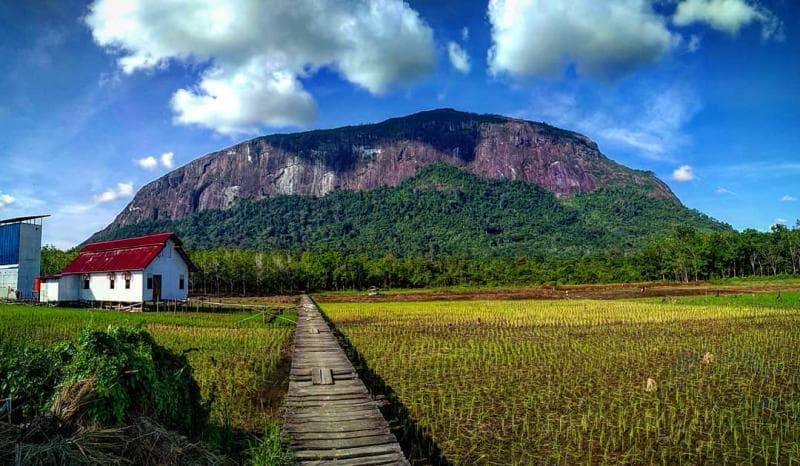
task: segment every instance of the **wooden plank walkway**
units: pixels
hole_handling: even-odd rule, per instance
[[[326,464],[349,465],[409,465],[396,439],[369,393],[312,300],[303,294],[298,310],[292,363],[284,423],[286,439],[299,465],[319,465]]]

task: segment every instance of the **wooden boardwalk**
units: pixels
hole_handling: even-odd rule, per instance
[[[296,461],[302,465],[336,464],[341,465],[387,465],[392,464],[409,465],[396,439],[369,393],[312,300],[304,294],[299,304],[288,395],[285,409],[284,430],[288,444],[294,452]]]

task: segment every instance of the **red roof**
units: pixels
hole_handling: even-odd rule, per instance
[[[181,248],[181,243],[173,233],[167,232],[138,237],[97,242],[86,245],[75,259],[66,266],[62,272],[63,275],[99,272],[113,272],[143,270],[155,259],[164,247],[168,239],[172,239],[176,243],[176,248],[192,270],[193,266]]]

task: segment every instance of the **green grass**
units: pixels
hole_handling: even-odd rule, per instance
[[[265,426],[280,418],[279,409],[284,393],[281,388],[283,374],[277,372],[282,352],[290,344],[294,318],[293,312],[284,314],[269,324],[264,324],[258,313],[244,312],[218,314],[196,313],[127,313],[115,311],[55,308],[2,304],[0,308],[0,342],[15,345],[39,345],[75,340],[83,328],[104,329],[110,326],[141,326],[149,331],[159,344],[178,351],[190,350],[188,357],[205,399],[213,399],[211,420],[218,425],[254,432],[263,432]]]
[[[264,435],[260,441],[252,444],[248,450],[248,455],[249,459],[248,464],[252,466],[286,466],[294,464],[293,456],[292,452],[286,449],[281,440],[281,425],[278,423],[273,423],[266,428]]]
[[[779,275],[775,276],[761,276],[741,277],[718,279],[711,280],[711,283],[727,285],[746,284],[756,284],[773,285],[777,284],[786,285],[795,285],[800,284],[800,278],[796,275]]]
[[[800,292],[774,292],[754,293],[735,295],[705,296],[696,296],[675,298],[664,300],[667,302],[680,305],[696,305],[719,306],[763,308],[769,308],[800,309]],[[655,299],[650,301],[661,301]]]
[[[800,309],[761,306],[620,301],[563,300],[559,301],[496,301],[380,303],[324,303],[322,308],[378,375],[391,387],[418,426],[428,431],[447,459],[457,464],[798,464],[800,460]],[[654,379],[656,390],[647,390],[647,379]]]

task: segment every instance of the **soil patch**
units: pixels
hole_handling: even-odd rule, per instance
[[[698,282],[690,284],[660,283],[640,284],[584,285],[526,288],[521,289],[440,290],[412,292],[383,292],[369,297],[366,292],[362,295],[348,295],[328,293],[315,294],[314,299],[318,302],[363,302],[424,301],[485,300],[544,299],[622,299],[734,294],[800,290],[800,283],[782,284],[752,284],[718,285],[707,282]]]

